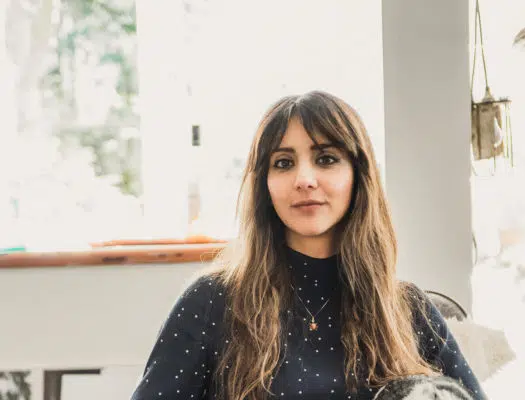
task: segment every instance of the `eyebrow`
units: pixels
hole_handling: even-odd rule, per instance
[[[312,150],[324,150],[328,148],[339,148],[339,147],[332,143],[324,143],[318,145],[314,144],[309,148]],[[291,147],[279,147],[272,152],[275,153],[280,152],[291,153],[295,153],[295,149]]]

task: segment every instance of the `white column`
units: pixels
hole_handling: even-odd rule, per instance
[[[191,143],[191,129],[188,110],[186,61],[185,28],[182,2],[178,0],[173,1],[157,0],[136,0],[137,17],[139,84],[143,166],[142,173],[144,192],[144,210],[147,232],[154,237],[185,237],[188,225],[188,166]]]
[[[436,1],[426,0],[382,0],[383,21],[385,113],[386,185],[399,241],[398,275],[402,279],[413,281],[423,289],[437,290],[451,296],[470,310],[471,306],[470,278],[472,269],[471,250],[470,153],[470,107],[468,34],[469,12],[467,1],[449,0]]]

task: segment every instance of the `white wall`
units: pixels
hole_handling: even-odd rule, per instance
[[[365,2],[341,0],[302,0],[251,2],[236,0],[204,1],[190,1],[191,13],[186,12],[180,3],[155,0],[137,0],[141,105],[142,122],[145,200],[145,211],[152,234],[164,237],[182,232],[173,229],[173,221],[187,220],[185,203],[187,196],[181,188],[200,174],[201,210],[199,217],[206,225],[206,233],[224,238],[233,218],[238,185],[226,180],[225,176],[234,158],[245,159],[258,122],[267,108],[281,96],[319,89],[334,93],[353,105],[362,116],[370,132],[380,166],[384,165],[383,87],[381,29],[381,4],[379,0]],[[190,150],[191,124],[198,124],[201,128],[201,148],[199,152]],[[176,185],[165,185],[158,171],[172,171],[172,180]],[[179,204],[166,214],[168,204]],[[174,37],[163,47],[167,37]],[[186,83],[192,95],[187,95]]]
[[[42,268],[0,270],[0,313],[3,322],[0,337],[0,370],[34,368],[97,368],[103,366],[139,365],[144,363],[162,323],[180,293],[205,264],[191,263],[192,264],[92,267]]]
[[[203,119],[203,146],[216,154],[216,149],[227,145],[227,151],[246,153],[257,123],[266,109],[281,96],[319,89],[327,90],[342,97],[359,110],[370,130],[379,153],[383,155],[383,88],[381,26],[381,3],[377,0],[367,2],[338,0],[315,1],[305,0],[250,2],[238,0],[224,0],[205,8],[207,16],[191,34],[190,55],[191,84],[194,90],[194,120]]]
[[[134,390],[143,371],[143,366],[121,366],[117,367],[109,367],[102,370],[100,375],[74,375],[64,376],[62,383],[61,400],[129,400]]]
[[[0,371],[11,370],[34,370],[31,382],[35,385],[35,400],[41,399],[43,370],[64,369],[102,368],[101,375],[70,375],[63,379],[62,400],[79,400],[95,398],[101,400],[128,400],[143,370],[147,358],[155,341],[157,333],[176,300],[185,288],[207,264],[189,263],[170,265],[97,266],[0,270],[0,315],[3,321],[0,336]]]
[[[379,163],[383,165],[384,153],[382,44],[381,39],[381,4],[379,0],[369,1],[327,0],[323,2],[308,0],[249,2],[237,0],[225,0],[217,3],[209,2],[201,9],[206,18],[197,21],[190,37],[189,66],[193,96],[191,104],[193,121],[202,125],[202,149],[207,160],[215,166],[213,171],[208,168],[209,164],[202,164],[207,178],[203,185],[204,197],[203,212],[212,218],[230,218],[233,212],[235,194],[234,190],[224,190],[224,180],[221,175],[233,156],[245,158],[257,125],[265,110],[280,97],[291,94],[299,94],[316,89],[329,91],[341,97],[355,107],[362,116],[373,140]],[[213,211],[218,208],[224,211],[219,215]],[[214,224],[224,225],[224,220]]]
[[[427,0],[384,0],[383,5],[383,16],[386,176],[386,185],[399,241],[399,261],[398,268],[400,277],[415,282],[425,289],[438,290],[452,296],[470,310],[471,297],[470,278],[472,273],[470,207],[470,105],[468,39],[468,2],[445,0],[438,2]]]

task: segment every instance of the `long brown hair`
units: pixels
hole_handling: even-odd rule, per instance
[[[238,202],[239,236],[216,260],[216,274],[227,291],[226,331],[229,339],[219,359],[214,378],[222,398],[230,400],[259,400],[267,398],[273,376],[280,367],[286,339],[283,334],[282,311],[291,305],[290,276],[284,260],[285,248],[284,227],[273,208],[267,185],[270,155],[279,145],[292,118],[298,118],[311,138],[318,133],[346,151],[354,170],[354,183],[352,199],[348,211],[338,225],[338,247],[342,268],[342,327],[341,338],[345,351],[345,376],[348,391],[354,390],[362,377],[370,385],[381,385],[395,378],[416,374],[433,375],[435,370],[420,355],[413,325],[410,286],[397,281],[395,274],[397,245],[389,211],[370,139],[356,111],[340,99],[327,93],[317,91],[298,96],[285,97],[272,106],[263,117],[256,134],[248,157]]]

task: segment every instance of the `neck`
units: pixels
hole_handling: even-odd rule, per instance
[[[292,249],[303,254],[313,258],[327,258],[335,254],[334,240],[333,235],[326,235],[313,237],[301,236],[288,232],[286,238],[287,245]]]

